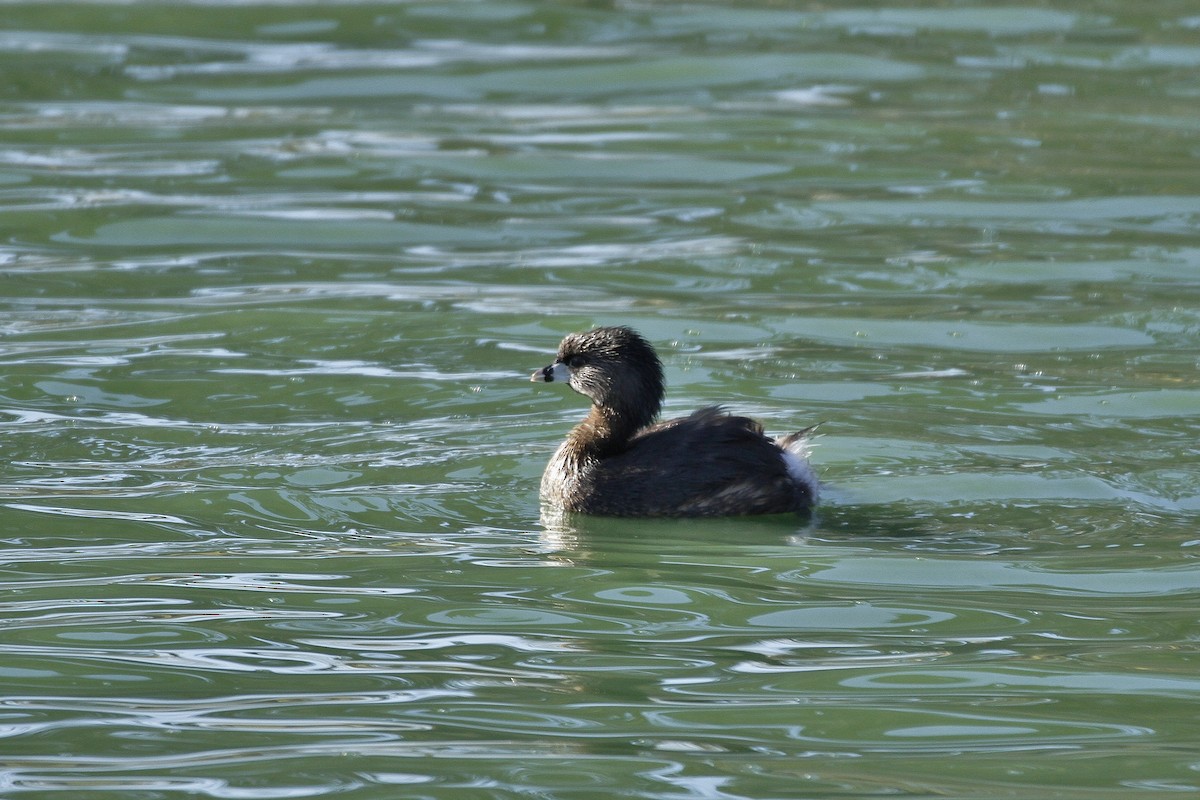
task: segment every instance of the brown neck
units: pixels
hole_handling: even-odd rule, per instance
[[[616,454],[624,450],[628,442],[641,426],[639,421],[632,419],[628,416],[615,413],[612,409],[603,409],[594,404],[585,419],[570,432],[568,439],[575,451],[585,458],[605,458]]]

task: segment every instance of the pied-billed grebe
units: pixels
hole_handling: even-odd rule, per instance
[[[818,484],[806,458],[809,428],[776,441],[764,435],[761,425],[750,418],[729,415],[718,407],[707,407],[684,417],[653,425],[664,397],[664,370],[651,344],[629,327],[603,327],[564,337],[553,363],[533,373],[531,381],[563,382],[592,400],[592,409],[551,458],[541,480],[541,501],[564,511],[611,516],[722,516],[809,511],[816,501]]]

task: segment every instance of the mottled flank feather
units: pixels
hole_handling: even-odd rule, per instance
[[[760,424],[746,417],[730,415],[718,407],[703,408],[686,417],[652,425],[665,393],[661,364],[649,343],[628,327],[610,327],[570,335],[563,340],[555,363],[533,374],[533,380],[560,380],[563,374],[572,388],[592,399],[592,409],[554,454],[544,473],[541,486],[542,502],[560,510],[610,516],[721,516],[809,511],[816,502],[818,485],[806,458],[812,427],[787,436],[778,443],[764,434]]]

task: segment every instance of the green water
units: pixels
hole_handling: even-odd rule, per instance
[[[1200,792],[1200,447],[1200,14],[1192,2],[991,4],[547,3],[485,1],[432,3],[0,3],[0,540],[0,797],[7,798],[804,798],[1144,798]],[[578,396],[527,381],[564,333],[597,324],[633,324],[657,344],[667,366],[669,414],[717,402],[759,417],[774,434],[824,421],[814,463],[827,487],[817,520],[540,520],[536,492],[542,465],[584,407]]]

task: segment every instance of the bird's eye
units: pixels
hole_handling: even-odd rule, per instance
[[[569,357],[566,361],[566,363],[569,368],[576,369],[585,364],[585,359],[581,356],[576,355]]]

